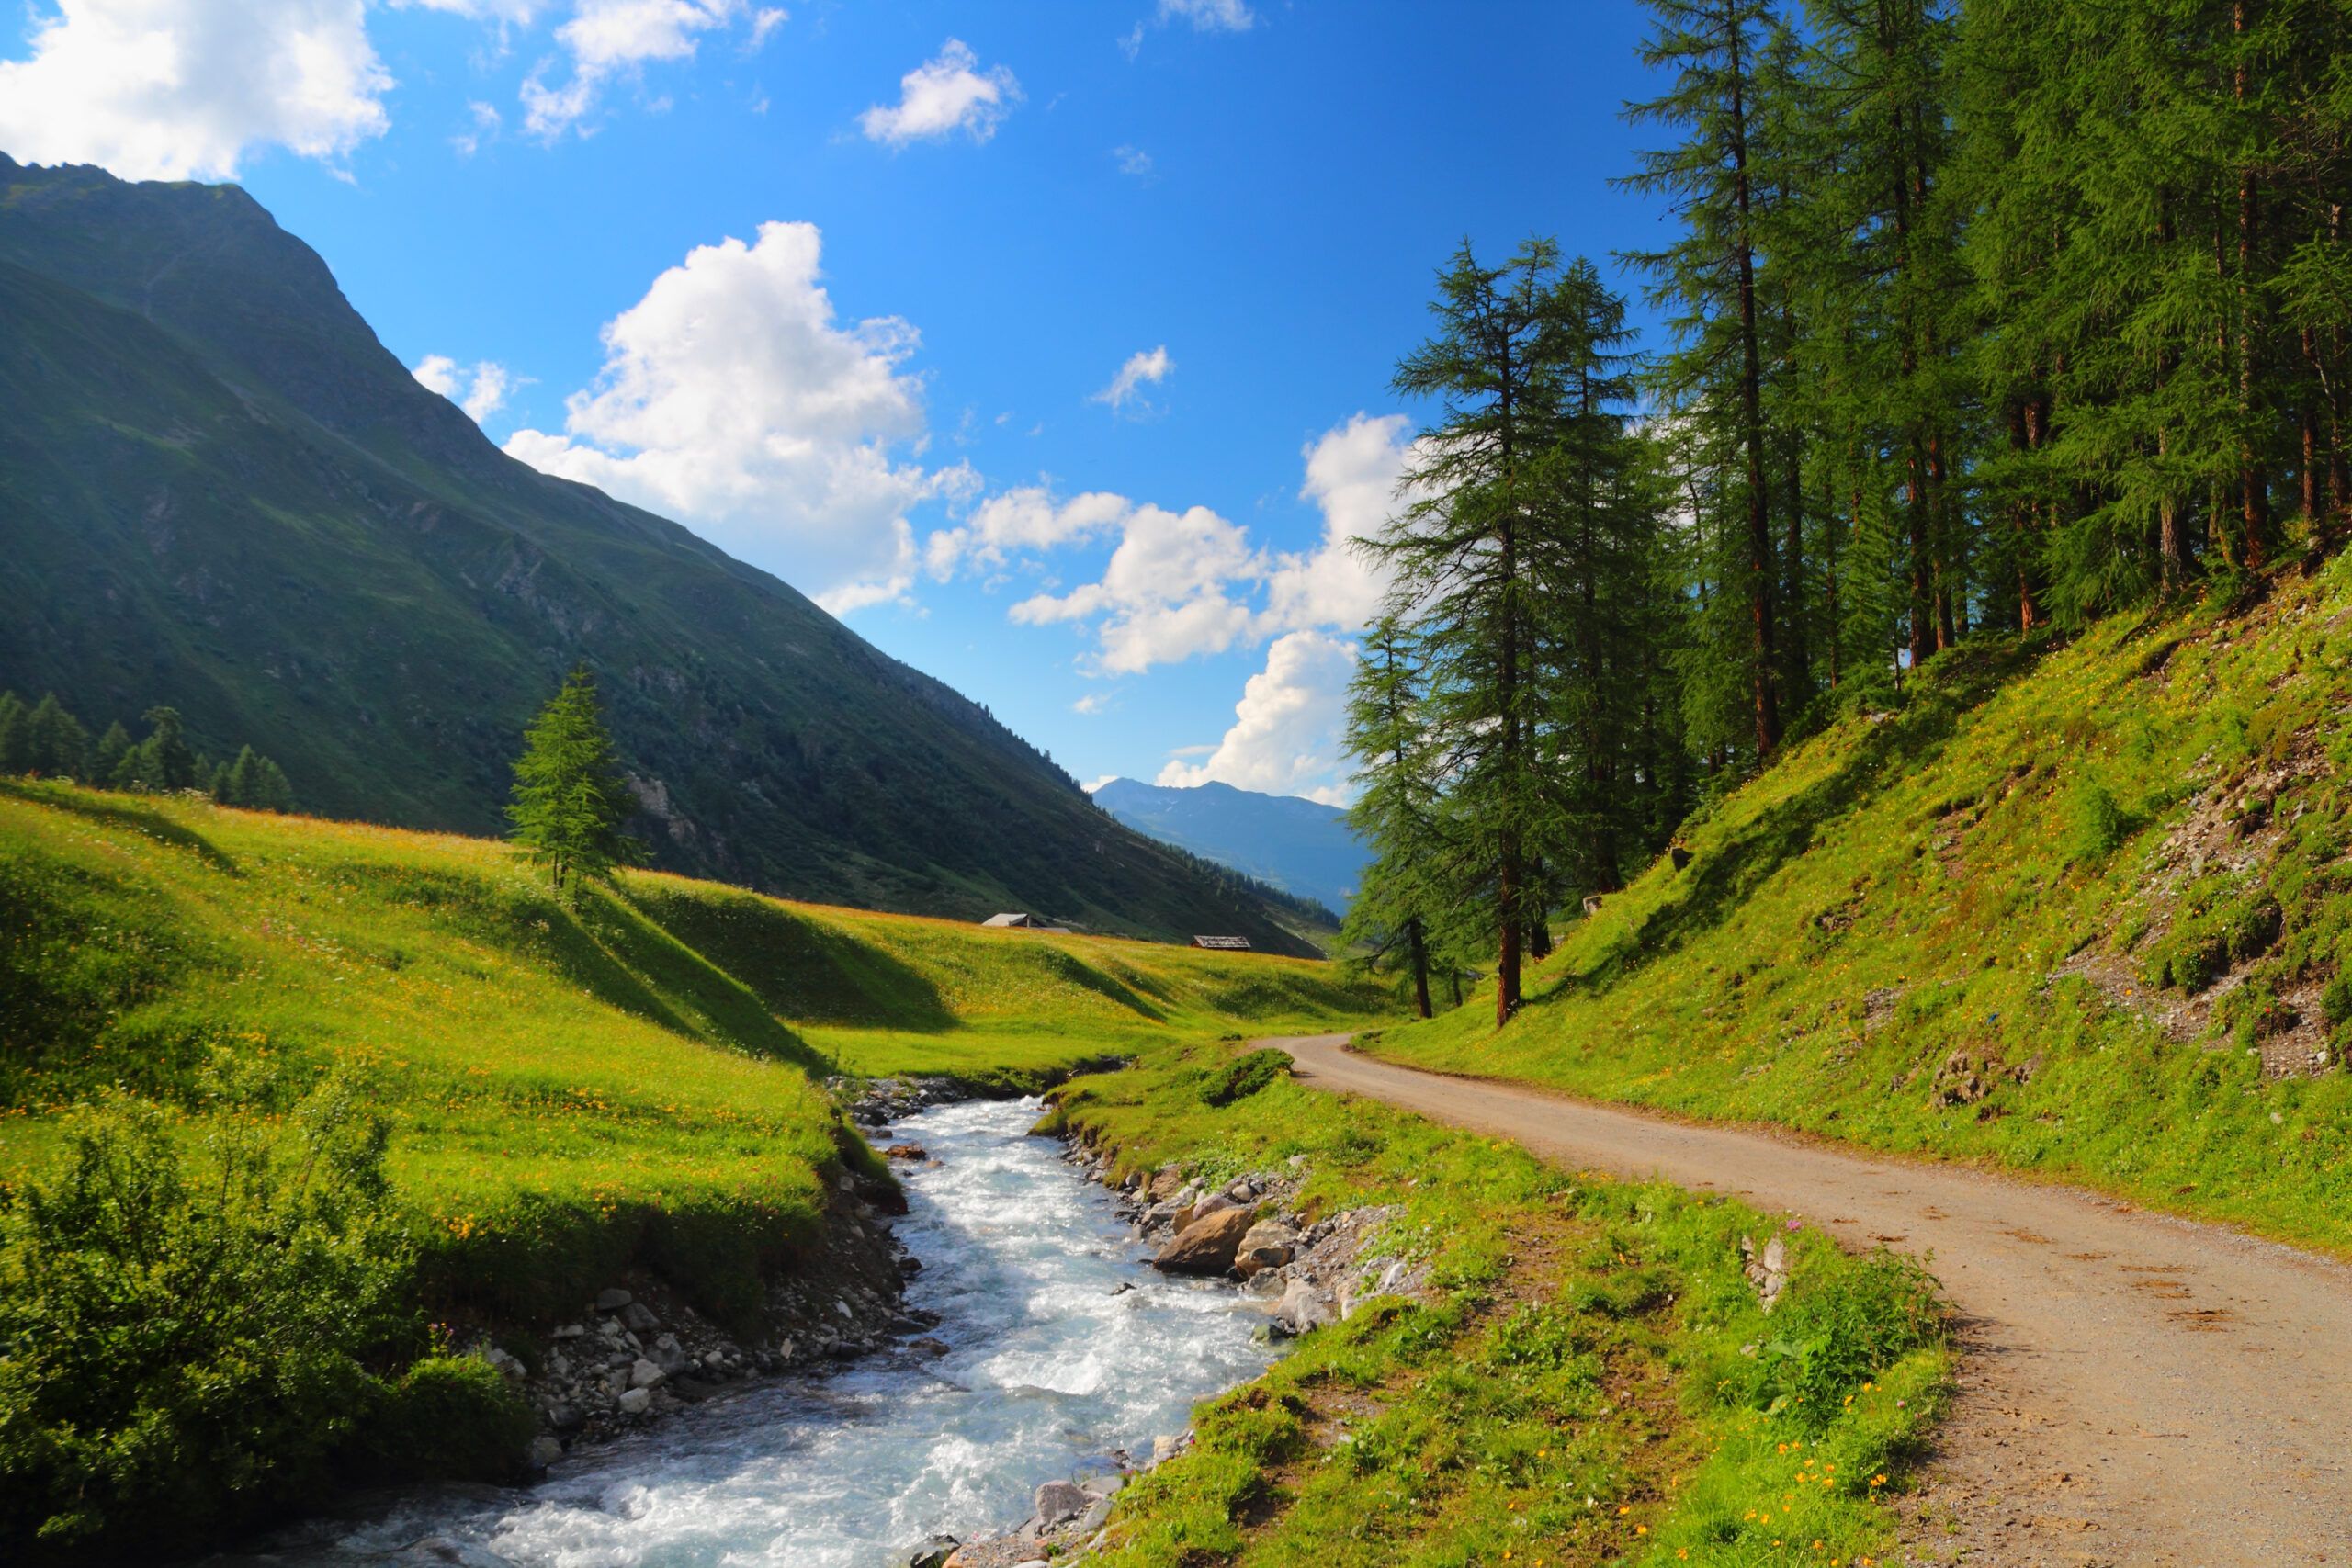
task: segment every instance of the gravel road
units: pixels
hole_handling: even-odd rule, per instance
[[[2259,1564],[2352,1563],[2352,1268],[2223,1228],[2164,1217],[2094,1193],[1742,1128],[1687,1123],[1506,1082],[1437,1076],[1351,1052],[1344,1034],[1261,1041],[1291,1052],[1306,1083],[1373,1098],[1521,1145],[1563,1165],[1735,1194],[1762,1209],[1804,1217],[1856,1248],[1878,1243],[1927,1257],[1962,1318],[1960,1390],[1921,1495],[1903,1502],[1911,1560],[2040,1568],[2248,1568]]]

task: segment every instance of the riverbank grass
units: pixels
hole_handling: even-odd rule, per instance
[[[1931,1280],[1894,1256],[1850,1257],[1809,1227],[1666,1186],[1622,1184],[1550,1168],[1521,1150],[1373,1104],[1311,1092],[1283,1074],[1220,1107],[1210,1102],[1237,1055],[1226,1046],[1156,1049],[1135,1071],[1080,1078],[1055,1091],[1050,1122],[1147,1173],[1172,1161],[1213,1179],[1306,1160],[1301,1204],[1312,1213],[1378,1202],[1399,1208],[1374,1248],[1428,1267],[1428,1299],[1376,1298],[1343,1323],[1315,1331],[1262,1378],[1201,1408],[1194,1446],[1121,1493],[1105,1564],[1149,1568],[1231,1563],[1301,1568],[1491,1563],[1866,1564],[1884,1561],[1895,1535],[1889,1503],[1943,1400],[1951,1363]],[[1781,1239],[1790,1259],[1787,1292],[1769,1314],[1742,1270],[1738,1243]]]
[[[2102,622],[2074,642],[1985,638],[1934,659],[1894,711],[1849,713],[1686,827],[1687,865],[1667,859],[1567,930],[1519,1017],[1497,1032],[1488,992],[1452,1014],[1360,1039],[1374,1054],[1442,1071],[1522,1079],[1707,1118],[1775,1122],[1888,1150],[1974,1160],[2084,1182],[2158,1207],[2351,1255],[2352,1248],[2352,557],[2338,557],[2316,579],[2284,581],[2251,611],[2216,605]]]

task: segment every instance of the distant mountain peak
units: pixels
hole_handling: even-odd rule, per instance
[[[1213,780],[1195,786],[1164,786],[1115,777],[1093,791],[1094,802],[1128,827],[1293,893],[1342,910],[1353,895],[1369,855],[1348,826],[1346,810],[1298,796],[1267,795]]]

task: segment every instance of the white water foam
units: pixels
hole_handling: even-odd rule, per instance
[[[1157,1276],[1102,1191],[1059,1159],[1057,1144],[1023,1135],[1040,1110],[1035,1100],[936,1107],[898,1124],[895,1134],[922,1144],[941,1163],[908,1177],[910,1211],[897,1229],[925,1267],[910,1286],[909,1303],[940,1314],[945,1357],[881,1354],[827,1375],[777,1379],[684,1412],[612,1446],[560,1461],[539,1486],[511,1492],[435,1490],[410,1495],[360,1528],[311,1525],[271,1552],[272,1561],[324,1567],[428,1560],[409,1550],[426,1538],[455,1544],[471,1562],[551,1568],[887,1568],[934,1532],[968,1536],[1019,1524],[1039,1483],[1111,1469],[1119,1451],[1148,1458],[1155,1437],[1182,1431],[1194,1402],[1261,1371],[1272,1351],[1252,1334],[1265,1320],[1228,1287]]]

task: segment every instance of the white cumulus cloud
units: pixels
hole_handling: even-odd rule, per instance
[[[1245,0],[1159,0],[1149,24],[1164,26],[1182,21],[1197,32],[1240,32],[1250,30],[1259,19]],[[1122,50],[1131,61],[1138,56],[1147,29],[1147,21],[1139,19],[1119,41]]]
[[[1176,367],[1165,345],[1161,344],[1147,351],[1139,351],[1130,355],[1122,365],[1109,384],[1093,395],[1090,400],[1105,403],[1115,412],[1123,412],[1129,403],[1140,400],[1143,387],[1159,385]]]
[[[692,59],[704,34],[730,26],[746,14],[744,0],[581,0],[571,17],[556,29],[555,38],[569,58],[570,80],[550,85],[553,59],[540,62],[520,87],[527,132],[548,141],[584,125],[612,81],[637,76],[648,62]],[[752,36],[760,40],[782,20],[781,13],[762,11],[752,16]]]
[[[894,316],[842,323],[820,280],[820,231],[807,222],[765,222],[752,245],[736,239],[696,248],[603,330],[606,361],[595,383],[569,398],[564,432],[516,431],[505,449],[545,471],[597,485],[623,499],[677,519],[737,556],[785,577],[835,613],[903,595],[918,563],[908,510],[931,497],[967,498],[978,479],[965,465],[933,472],[898,458],[899,447],[918,443],[925,428],[918,379],[901,368],[919,343],[914,326]]]
[[[1352,547],[1352,539],[1375,536],[1400,504],[1396,490],[1413,449],[1409,423],[1404,415],[1372,416],[1360,412],[1307,446],[1302,497],[1317,505],[1325,517],[1321,539],[1312,551],[1279,555],[1268,581],[1263,623],[1268,633],[1324,626],[1352,633],[1373,620],[1388,583],[1384,570]]]
[[[1254,613],[1228,589],[1260,576],[1262,568],[1245,530],[1205,507],[1194,506],[1180,513],[1148,504],[1133,507],[1120,520],[1121,538],[1100,580],[1060,595],[1040,593],[1012,605],[1010,615],[1018,623],[1036,625],[1073,621],[1091,622],[1099,643],[1094,664],[1104,673],[1137,673],[1157,665],[1224,650],[1250,637]]]
[[[977,141],[988,141],[1005,114],[1023,96],[1012,71],[1000,65],[982,73],[973,51],[960,40],[949,39],[937,57],[909,71],[901,79],[901,98],[896,106],[875,105],[859,116],[859,125],[867,139],[900,148],[914,141],[943,138],[960,129]]]
[[[485,359],[467,367],[447,355],[429,355],[413,368],[412,373],[422,385],[456,403],[478,423],[504,405],[508,394],[520,383],[504,366]]]
[[[1253,27],[1257,18],[1245,0],[1159,0],[1157,17],[1159,21],[1183,20],[1199,31],[1245,31]]]
[[[233,178],[250,151],[273,146],[320,160],[335,161],[389,127],[383,98],[394,85],[366,34],[362,0],[62,0],[57,13],[33,20],[26,59],[0,61],[0,145],[23,161],[95,163],[127,179]]]
[[[1013,554],[1040,552],[1102,534],[1123,525],[1135,507],[1125,498],[1107,492],[1086,492],[1066,502],[1057,502],[1045,486],[1021,487],[987,498],[957,527],[934,531],[925,542],[926,563],[933,574],[944,581],[960,567],[992,568],[1003,566]]]
[[[1249,680],[1235,710],[1235,721],[1217,746],[1196,764],[1170,759],[1155,781],[1162,786],[1191,787],[1212,781],[1277,795],[1300,795],[1329,804],[1345,803],[1346,787],[1334,780],[1348,687],[1355,667],[1354,645],[1320,631],[1296,631],[1281,636],[1270,647],[1265,669]]]

